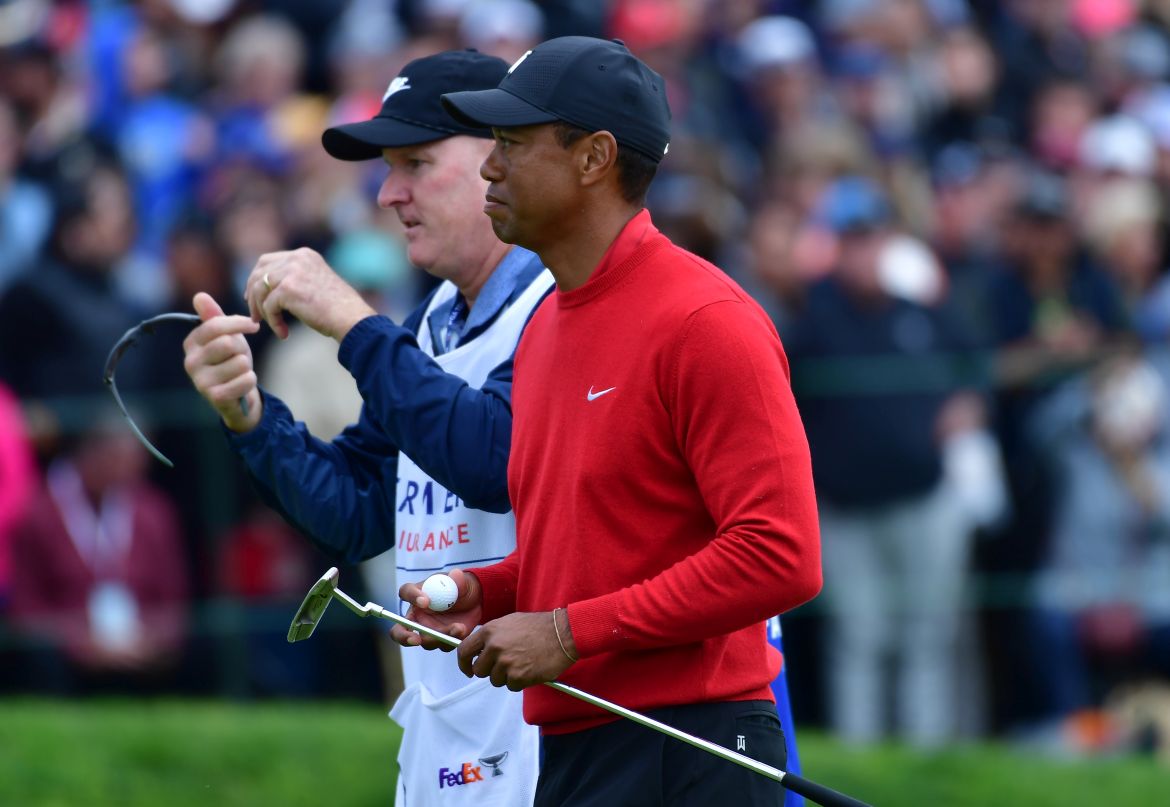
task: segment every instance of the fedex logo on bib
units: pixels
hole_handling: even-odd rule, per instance
[[[464,762],[462,767],[453,770],[445,767],[439,769],[439,788],[460,786],[483,781],[484,777],[479,766],[474,766],[469,762]]]
[[[505,750],[504,752],[478,758],[480,765],[474,766],[469,762],[463,763],[461,768],[453,769],[443,768],[439,769],[439,788],[454,787],[484,781],[484,775],[481,771],[483,767],[489,768],[492,777],[503,776],[502,765],[509,755],[509,751]]]

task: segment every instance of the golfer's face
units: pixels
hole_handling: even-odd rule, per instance
[[[578,186],[574,169],[574,150],[558,144],[551,124],[507,129],[493,128],[495,144],[480,170],[488,185],[483,210],[491,220],[493,230],[501,241],[536,250],[556,237],[573,214],[573,193]]]
[[[378,205],[394,209],[404,227],[409,260],[416,266],[444,278],[480,260],[482,256],[469,254],[480,249],[483,239],[475,236],[481,229],[487,239],[492,238],[483,224],[482,206],[486,184],[479,176],[479,166],[490,147],[490,142],[480,138],[458,136],[416,146],[383,149],[383,159],[390,170],[378,193]]]

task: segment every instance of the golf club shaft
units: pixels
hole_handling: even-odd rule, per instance
[[[544,684],[556,690],[700,749],[781,783],[789,789],[825,807],[869,807],[865,803],[833,790],[761,762],[707,740],[695,736],[642,714],[557,681],[551,681]],[[452,647],[456,647],[462,642],[455,638],[390,611],[375,603],[367,603],[363,606],[335,587],[332,593],[352,611],[362,616],[372,614],[397,623]]]

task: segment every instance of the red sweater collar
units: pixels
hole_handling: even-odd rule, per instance
[[[652,222],[648,210],[642,208],[624,227],[611,244],[585,284],[568,292],[557,292],[558,306],[564,308],[583,304],[604,292],[625,277],[657,243],[662,237]]]

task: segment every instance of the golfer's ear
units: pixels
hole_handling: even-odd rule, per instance
[[[616,163],[618,146],[613,136],[610,132],[602,130],[594,133],[580,141],[580,159],[582,184],[589,185],[597,183],[609,173]]]
[[[208,294],[204,292],[198,292],[193,299],[193,306],[195,311],[199,316],[201,320],[205,322],[214,317],[223,316],[224,312],[218,303]]]

